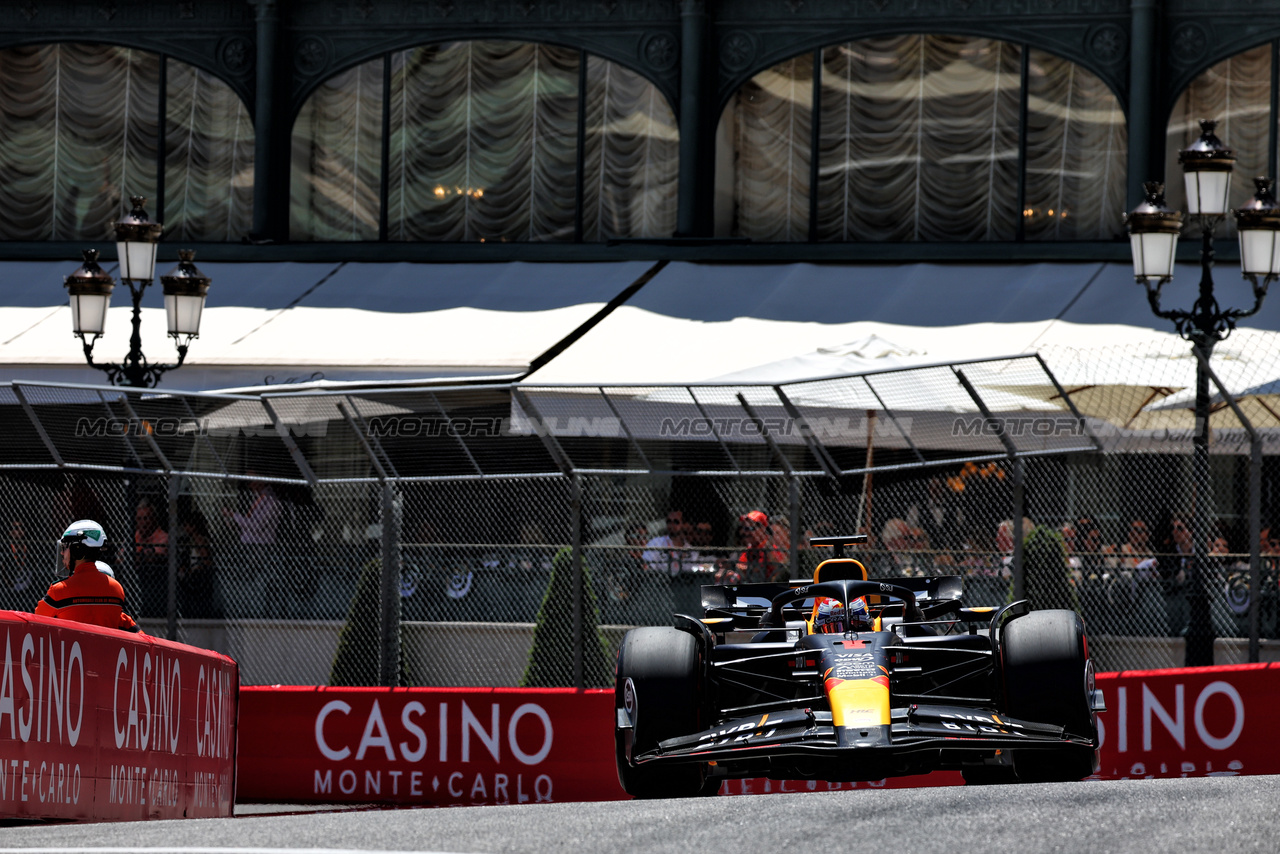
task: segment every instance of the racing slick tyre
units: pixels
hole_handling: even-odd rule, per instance
[[[1001,642],[1003,679],[1007,711],[1010,716],[1027,721],[1062,726],[1067,733],[1092,739],[1094,750],[1082,746],[1057,750],[1014,750],[1011,756],[1018,780],[1025,782],[1074,781],[1088,776],[1096,770],[1097,726],[1090,699],[1093,683],[1093,668],[1088,656],[1083,621],[1075,612],[1067,610],[1032,611],[1010,621],[1004,629]]]
[[[619,653],[615,686],[615,709],[626,711],[634,722],[632,733],[632,755],[655,749],[662,740],[699,731],[702,696],[698,642],[691,634],[670,627],[647,627],[632,630],[625,636]],[[691,797],[718,792],[719,782],[704,779],[703,767],[696,765],[650,765],[635,767],[628,760],[626,749],[626,730],[615,727],[615,741],[618,776],[623,789],[635,798]]]

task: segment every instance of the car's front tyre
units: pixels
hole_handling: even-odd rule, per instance
[[[1012,759],[1018,780],[1029,782],[1074,781],[1091,775],[1096,770],[1097,722],[1091,707],[1092,669],[1088,656],[1083,620],[1075,612],[1067,610],[1032,611],[1010,621],[1003,630],[1001,643],[1003,684],[1008,715],[1018,719],[1061,726],[1070,734],[1091,739],[1095,748],[1065,745],[1061,750],[1014,750]]]
[[[662,740],[699,731],[702,702],[701,665],[697,639],[688,633],[670,627],[645,627],[627,632],[619,652],[615,689],[615,709],[624,711],[633,723],[631,730],[632,755],[655,749]],[[696,765],[631,765],[626,752],[627,730],[615,726],[615,746],[619,781],[626,792],[636,798],[690,797],[717,792],[719,785],[704,778],[703,767]]]

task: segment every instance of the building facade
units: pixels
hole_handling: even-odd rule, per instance
[[[12,259],[66,256],[66,243],[104,242],[129,195],[146,195],[167,232],[222,259],[572,260],[665,257],[705,260],[1121,259],[1127,255],[1122,214],[1139,200],[1143,181],[1166,178],[1174,206],[1181,200],[1175,153],[1199,133],[1198,118],[1217,118],[1219,135],[1238,151],[1237,204],[1253,192],[1249,176],[1275,173],[1280,2],[1177,0],[532,0],[203,0],[158,4],[134,0],[32,0],[0,6],[0,193],[0,254]]]

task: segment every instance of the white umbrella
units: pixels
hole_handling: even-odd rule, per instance
[[[1149,406],[1179,391],[1184,385],[1172,382],[1169,357],[1157,351],[1134,353],[1087,350],[1065,347],[1047,347],[1040,353],[1057,384],[1044,371],[1024,372],[1018,378],[995,372],[984,379],[981,386],[1023,396],[1068,411],[1068,399],[1082,415],[1101,419],[1126,428]]]
[[[1245,416],[1254,428],[1280,428],[1280,378],[1236,391],[1233,396]],[[1195,389],[1188,389],[1175,396],[1171,396],[1143,414],[1144,421],[1152,427],[1180,428],[1189,429],[1194,426]],[[1215,429],[1227,429],[1243,427],[1223,395],[1215,393],[1210,398],[1210,426]]]
[[[1280,367],[1275,356],[1280,345],[1280,333],[1260,330],[1239,330],[1232,338],[1216,346],[1210,365],[1216,375],[1224,384],[1255,428],[1280,427]],[[1195,361],[1188,344],[1182,355],[1182,364],[1178,367],[1189,379],[1187,387],[1147,407],[1133,423],[1137,429],[1193,429],[1196,391],[1192,383],[1195,373]],[[1242,426],[1218,388],[1210,383],[1210,426],[1215,429],[1230,429]]]

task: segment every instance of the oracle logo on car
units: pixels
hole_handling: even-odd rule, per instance
[[[315,769],[313,787],[316,794],[327,793],[367,797],[405,797],[427,801],[462,798],[476,803],[551,801],[553,781],[548,774],[526,775],[521,771],[542,764],[552,750],[555,732],[551,717],[540,703],[524,702],[509,711],[499,702],[473,706],[465,700],[424,703],[413,698],[397,708],[388,702],[388,712],[377,698],[360,709],[341,699],[326,701],[314,718],[315,747],[325,759],[343,766]]]

